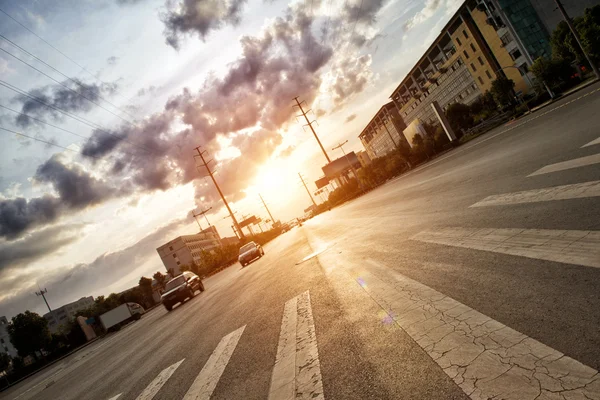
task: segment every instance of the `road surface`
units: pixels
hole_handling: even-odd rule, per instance
[[[600,230],[600,93],[595,85],[530,116],[489,133],[357,199],[313,219],[265,245],[266,256],[243,269],[236,265],[205,281],[206,292],[168,313],[161,307],[117,333],[99,341],[3,393],[2,399],[31,399],[385,399],[600,399]]]

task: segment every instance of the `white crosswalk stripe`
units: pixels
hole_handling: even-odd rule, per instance
[[[245,325],[223,337],[190,387],[184,397],[184,400],[208,400],[211,396],[233,353],[246,326]]]
[[[183,359],[178,362],[166,368],[162,371],[159,374],[144,390],[135,400],[150,400],[154,398],[154,397],[163,386],[183,362],[186,359]]]
[[[559,262],[600,268],[600,231],[560,230],[510,229],[480,228],[445,228],[432,231],[423,231],[412,237],[412,240],[445,245],[514,255]]]
[[[324,396],[317,343],[309,292],[307,291],[285,303],[275,365],[272,375],[268,400],[313,399],[318,400],[324,400]]]
[[[118,394],[115,396],[109,399],[110,400],[116,400],[123,394],[121,393],[119,394]]]
[[[600,153],[595,154],[566,161],[548,165],[534,172],[527,177],[529,177],[548,173],[555,172],[581,167],[592,165],[600,163]]]
[[[588,399],[600,399],[600,374],[595,370],[447,296],[433,289],[400,274],[371,260],[366,261],[374,267],[360,270],[359,283],[402,329],[406,331],[462,390],[472,399],[517,399],[521,400]]]
[[[470,206],[471,207],[497,206],[536,202],[561,200],[581,198],[594,197],[600,196],[600,181],[591,181],[588,182],[544,188],[489,196],[482,200]]]
[[[581,147],[586,147],[594,145],[600,144],[600,137],[588,143]]]

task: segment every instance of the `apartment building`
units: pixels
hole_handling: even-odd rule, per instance
[[[393,102],[390,102],[381,107],[369,123],[363,130],[359,136],[370,160],[381,157],[394,150],[400,145],[406,144],[406,139],[402,133],[406,126],[404,121],[400,116]]]
[[[87,297],[84,297],[74,302],[66,304],[47,313],[43,316],[48,322],[48,327],[51,333],[57,333],[64,327],[75,318],[77,312],[92,306],[94,303],[94,299],[91,295]]]
[[[180,267],[183,265],[201,265],[202,257],[203,252],[213,252],[222,245],[220,237],[215,227],[211,226],[196,234],[180,236],[159,247],[156,249],[167,271],[173,270],[174,277],[182,273]]]
[[[8,355],[13,358],[18,356],[18,353],[16,349],[12,344],[10,340],[10,336],[8,332],[8,326],[9,322],[5,316],[0,316],[0,353],[4,353]]]

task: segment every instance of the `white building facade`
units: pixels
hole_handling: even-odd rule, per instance
[[[94,303],[94,299],[91,295],[87,297],[84,297],[74,302],[67,304],[55,309],[50,312],[45,314],[44,317],[48,322],[48,326],[51,333],[57,333],[70,322],[74,320],[77,312],[92,306]]]

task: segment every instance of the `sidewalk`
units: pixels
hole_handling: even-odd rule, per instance
[[[553,99],[551,99],[531,109],[531,111],[522,115],[525,116],[531,114],[561,99],[581,90],[599,81],[595,78],[591,78],[562,93]]]

